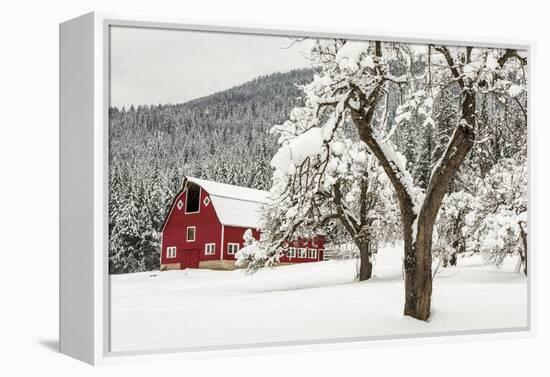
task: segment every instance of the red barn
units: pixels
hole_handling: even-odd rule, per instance
[[[259,223],[262,206],[266,201],[269,192],[199,179],[186,177],[181,190],[174,199],[167,217],[162,227],[161,270],[192,268],[214,268],[229,269],[234,268],[235,254],[243,245],[243,234],[250,228],[255,238],[259,239],[260,234]],[[290,242],[288,256],[282,257],[281,262],[294,263],[322,261],[324,256],[324,238],[319,236],[309,240],[298,240]]]

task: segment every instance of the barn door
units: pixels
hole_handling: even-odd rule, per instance
[[[182,269],[189,268],[199,268],[199,250],[197,249],[191,249],[187,250],[183,250],[182,253],[182,260],[180,268]]]
[[[199,268],[199,251],[198,249],[194,249],[189,251],[189,262],[190,268]]]

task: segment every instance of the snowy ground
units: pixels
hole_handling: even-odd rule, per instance
[[[401,247],[380,249],[373,280],[366,282],[354,282],[356,267],[354,261],[334,261],[284,266],[259,272],[251,277],[238,271],[191,270],[141,273],[111,276],[111,346],[113,351],[127,351],[310,340],[318,339],[411,334],[525,327],[527,323],[527,289],[526,278],[513,272],[514,260],[507,261],[501,270],[484,265],[480,259],[474,258],[459,261],[460,266],[441,270],[434,282],[432,319],[427,323],[402,316],[404,290],[401,272]]]

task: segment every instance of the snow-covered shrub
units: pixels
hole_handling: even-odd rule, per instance
[[[471,247],[478,250],[484,254],[488,262],[500,265],[507,255],[518,255],[524,265],[525,272],[527,253],[527,168],[525,163],[511,159],[503,159],[495,165],[484,180],[480,190],[479,207],[475,224],[475,230],[471,238]]]
[[[461,173],[460,178],[465,181],[460,184],[461,189],[446,195],[437,218],[433,241],[434,257],[443,259],[444,266],[448,263],[455,264],[458,258],[464,253],[468,255],[475,253],[481,253],[486,262],[500,267],[506,256],[518,255],[525,268],[527,255],[526,250],[527,222],[527,168],[525,162],[504,158],[500,158],[484,178]]]
[[[248,267],[248,265],[256,263],[266,258],[266,254],[261,245],[259,241],[254,238],[253,233],[251,229],[247,229],[243,235],[244,247],[239,250],[235,255],[236,263],[235,261],[236,266],[241,267]]]
[[[240,249],[235,255],[236,260],[235,264],[240,267],[247,267],[251,263],[261,260],[265,259],[266,256],[265,251],[263,251],[259,242],[255,241],[250,244]]]
[[[446,195],[444,199],[438,215],[438,219],[435,223],[432,248],[434,258],[441,259],[444,267],[449,264],[456,265],[459,255],[466,252],[466,241],[471,235],[471,225],[472,215],[476,210],[477,201],[473,195],[463,190]]]

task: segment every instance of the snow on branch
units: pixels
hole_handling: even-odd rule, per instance
[[[349,97],[349,91],[344,94],[334,97],[337,101],[333,113],[329,115],[328,120],[320,127],[314,126],[304,131],[293,137],[289,135],[289,131],[299,132],[293,123],[312,124],[317,124],[319,120],[313,111],[303,110],[293,110],[294,117],[291,122],[286,122],[281,126],[275,126],[272,130],[273,133],[277,132],[286,135],[282,140],[281,146],[271,161],[271,166],[276,169],[279,173],[288,175],[296,173],[296,167],[300,165],[309,157],[319,155],[327,148],[327,144],[331,141],[337,128],[343,123],[345,104]]]
[[[412,176],[406,167],[407,161],[404,155],[395,150],[395,149],[391,142],[386,138],[381,137],[376,130],[373,130],[372,137],[379,146],[386,160],[393,169],[395,173],[395,178],[399,180],[403,187],[406,191],[412,202],[415,214],[418,214],[423,200],[422,190],[414,185],[414,181]]]

